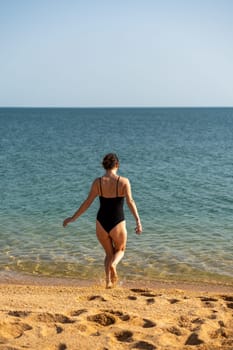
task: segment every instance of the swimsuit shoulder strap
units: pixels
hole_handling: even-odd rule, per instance
[[[101,177],[99,177],[100,193],[102,197],[102,190]]]
[[[118,187],[120,176],[119,176],[117,180],[116,191],[116,197],[118,197]]]

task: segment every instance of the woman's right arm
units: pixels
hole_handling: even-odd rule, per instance
[[[74,221],[80,216],[87,210],[94,200],[98,195],[98,189],[97,180],[95,180],[92,185],[89,193],[88,196],[80,206],[76,212],[74,213],[72,217],[70,217],[66,218],[63,222],[63,226],[66,227],[69,223]]]
[[[132,196],[131,186],[129,181],[130,180],[126,179],[125,186],[125,191],[126,201],[129,208],[131,212],[134,217],[136,222],[136,226],[135,231],[137,234],[141,234],[142,232],[142,227],[136,204]]]

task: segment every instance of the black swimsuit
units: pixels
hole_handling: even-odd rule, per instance
[[[122,197],[118,196],[118,185],[120,177],[118,177],[116,187],[116,197],[103,197],[102,192],[101,178],[99,178],[100,186],[100,190],[101,196],[99,196],[100,203],[100,207],[97,215],[97,219],[106,232],[110,233],[111,230],[119,223],[125,219],[124,216],[123,208],[124,202],[124,197]]]

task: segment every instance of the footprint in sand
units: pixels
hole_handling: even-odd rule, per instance
[[[198,317],[199,318],[196,318],[191,321],[193,325],[194,324],[201,325],[205,323],[206,322],[202,319]]]
[[[155,303],[155,299],[153,298],[148,298],[146,301],[148,306],[149,305]]]
[[[32,329],[33,328],[29,325],[25,323],[18,322],[10,323],[5,322],[1,322],[0,325],[0,339],[6,339],[18,338],[22,336],[24,332]]]
[[[145,341],[139,341],[133,345],[132,349],[150,350],[156,350],[156,347],[152,344]]]
[[[177,327],[173,326],[167,329],[168,332],[177,336],[181,336],[182,334],[181,330]]]
[[[109,326],[115,323],[116,322],[116,318],[112,315],[104,312],[94,315],[90,316],[87,317],[88,322],[89,321],[97,323],[100,325],[105,326]]]
[[[53,346],[55,345],[50,346],[45,348],[45,350],[64,350],[68,349],[66,344],[64,343],[60,343],[60,344]]]
[[[227,302],[227,307],[233,309],[233,296],[231,296],[223,295],[222,298],[224,300]]]
[[[72,317],[79,316],[84,313],[88,312],[88,310],[86,309],[79,309],[81,310],[76,310],[71,312],[70,314]]]
[[[63,328],[59,326],[55,325],[56,333],[59,334],[63,332]]]
[[[219,301],[215,298],[209,297],[200,297],[200,299],[204,304],[206,307],[210,308],[214,308],[214,304],[212,303]]]
[[[212,309],[212,314],[206,317],[208,318],[206,319],[215,320],[217,319],[217,314],[216,316],[217,311],[213,310]]]
[[[188,338],[185,343],[185,345],[189,345],[194,346],[199,345],[205,343],[200,339],[199,339],[197,334],[196,333],[192,333]]]
[[[74,323],[75,321],[72,320],[66,316],[65,316],[61,314],[55,314],[45,313],[41,313],[39,314],[38,314],[33,317],[36,320],[34,321],[43,322],[50,322],[66,324],[70,323]]]
[[[142,295],[140,296],[149,297],[156,297],[156,294],[149,292],[145,292],[140,294]]]
[[[25,318],[30,315],[30,312],[24,311],[9,311],[8,314],[10,316],[16,317]]]
[[[169,304],[174,304],[180,302],[180,300],[178,299],[172,298],[174,299],[171,299],[167,300],[171,303]]]
[[[103,311],[108,313],[119,317],[122,321],[126,321],[130,320],[130,316],[127,314],[120,311],[114,310],[103,310]]]
[[[90,301],[94,300],[98,300],[101,301],[106,302],[106,299],[103,299],[105,298],[99,295],[94,295],[92,296],[91,296],[87,299]]]
[[[154,297],[159,296],[155,294],[151,291],[147,289],[134,288],[130,290],[132,291],[132,292],[140,294],[140,295],[148,298],[147,300],[146,298],[147,305],[151,305],[151,304],[155,303],[155,301]],[[127,297],[130,298],[132,301],[132,297]]]
[[[155,297],[158,296],[151,291],[147,289],[131,289],[132,292],[138,293],[142,296],[149,297]]]
[[[132,290],[131,288],[131,291],[137,293],[141,293],[148,292],[148,289],[137,288],[133,288]]]
[[[228,338],[228,335],[223,327],[219,326],[221,327],[217,329],[210,334],[210,338],[213,339],[226,338],[224,339]]]
[[[218,299],[210,297],[200,297],[201,301],[206,302],[217,302],[218,300]]]
[[[143,328],[151,328],[156,327],[156,323],[152,321],[147,319],[143,319],[144,323]]]
[[[233,302],[233,296],[230,296],[224,295],[220,297],[222,297],[222,299],[224,299],[225,301],[232,302]]]
[[[133,334],[132,332],[127,330],[123,330],[123,331],[116,332],[115,335],[116,339],[120,342],[132,342],[133,340]]]
[[[221,320],[218,321],[219,326],[224,328],[225,327],[225,323]]]

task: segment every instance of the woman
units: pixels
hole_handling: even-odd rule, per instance
[[[65,228],[69,223],[74,221],[87,210],[97,196],[99,196],[100,202],[100,207],[97,215],[96,226],[96,234],[99,241],[103,247],[106,253],[105,262],[106,284],[106,288],[112,288],[117,280],[117,273],[116,269],[117,265],[123,257],[126,245],[127,237],[127,232],[123,209],[124,199],[125,197],[128,206],[132,213],[136,221],[136,226],[135,230],[137,234],[141,234],[142,230],[142,227],[136,205],[132,197],[131,188],[129,179],[116,175],[119,168],[119,161],[117,155],[109,152],[104,158],[102,164],[105,170],[105,174],[100,178],[95,179],[91,187],[90,193],[85,201],[81,205],[74,215],[64,220],[63,225]]]

